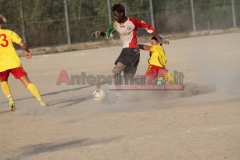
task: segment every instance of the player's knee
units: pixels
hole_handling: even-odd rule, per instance
[[[115,76],[121,73],[119,69],[115,67],[114,67],[112,71],[112,74]]]
[[[113,69],[112,72],[113,75],[115,76],[118,72],[117,71]]]
[[[134,75],[135,74],[130,73],[132,74],[129,74],[125,75],[125,78],[128,79],[133,79]]]
[[[31,82],[28,78],[27,76],[22,76],[20,79],[22,83],[23,83],[26,88],[27,88],[28,84],[32,83]]]

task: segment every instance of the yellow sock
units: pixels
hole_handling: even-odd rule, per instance
[[[34,84],[30,83],[29,83],[27,87],[27,89],[31,90],[30,91],[35,97],[38,101],[41,101],[42,99],[38,89]]]
[[[7,81],[3,81],[2,83],[1,81],[1,86],[4,93],[9,100],[9,101],[13,101],[13,97],[12,99],[10,88]]]
[[[169,82],[173,84],[176,84],[176,82],[173,76],[170,72],[167,72],[165,76],[166,78],[167,76],[168,82]]]

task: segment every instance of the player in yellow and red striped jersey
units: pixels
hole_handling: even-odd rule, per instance
[[[34,84],[30,82],[29,77],[28,79],[27,74],[22,67],[21,61],[20,60],[13,45],[13,42],[19,45],[22,49],[26,51],[26,58],[30,59],[32,56],[28,48],[23,42],[21,38],[14,32],[10,30],[4,29],[2,29],[3,22],[6,22],[6,18],[2,15],[0,15],[0,77],[2,90],[9,100],[9,107],[10,111],[14,111],[16,109],[14,100],[11,94],[10,88],[8,83],[8,79],[10,72],[16,79],[20,79],[26,88],[30,90],[30,91],[37,99],[42,106],[46,106],[46,104],[43,100],[37,88]]]
[[[165,80],[173,84],[175,82],[174,78],[170,72],[166,69],[166,65],[167,59],[165,55],[165,51],[163,47],[161,45],[156,37],[152,37],[151,40],[151,46],[145,45],[138,45],[140,49],[146,50],[150,51],[150,57],[148,60],[149,65],[148,66],[145,76],[144,75],[146,82],[147,80],[147,84],[155,85],[160,77],[164,80]]]

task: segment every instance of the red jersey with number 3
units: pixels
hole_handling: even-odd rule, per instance
[[[128,18],[128,20],[124,23],[119,23],[115,21],[113,24],[113,28],[120,34],[120,38],[122,42],[123,46],[123,48],[138,48],[137,36],[138,28],[142,28],[146,30],[149,33],[151,33],[155,31],[153,27],[149,24],[145,22],[142,20],[135,18]]]
[[[14,42],[18,44],[23,40],[16,34],[16,33],[10,30],[2,29],[0,29],[0,71],[4,71],[10,69],[16,68],[21,66],[21,62],[19,58],[13,45],[13,41]]]

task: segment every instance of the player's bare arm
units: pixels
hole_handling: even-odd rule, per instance
[[[141,45],[138,45],[139,49],[150,51],[151,47],[152,46],[143,45],[139,44]]]
[[[25,50],[26,54],[25,56],[27,59],[31,59],[32,57],[32,55],[29,50],[25,43],[24,43],[22,40],[19,44],[22,49]]]

